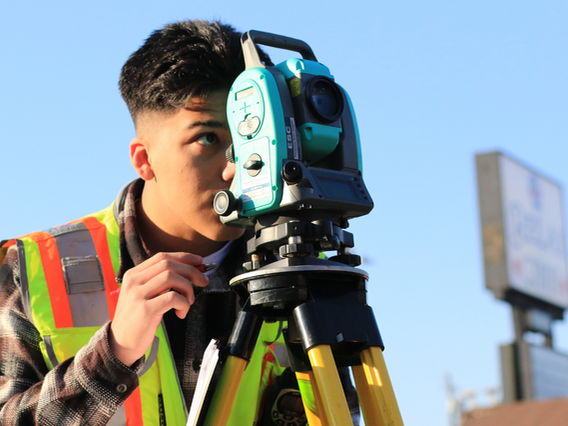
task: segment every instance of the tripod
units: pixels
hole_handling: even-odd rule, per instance
[[[298,380],[310,382],[316,404],[308,404],[302,394],[306,417],[310,426],[344,426],[353,424],[337,368],[351,366],[365,422],[367,426],[403,426],[402,419],[382,354],[384,348],[372,310],[366,303],[366,282],[368,277],[365,272],[352,266],[360,264],[360,257],[347,253],[346,246],[352,247],[352,236],[329,221],[283,221],[279,217],[276,224],[259,227],[254,238],[249,243],[249,251],[256,253],[245,267],[252,270],[234,278],[230,283],[235,291],[249,300],[239,314],[228,344],[228,356],[205,421],[206,426],[225,426],[233,405],[226,402],[234,400],[244,370],[254,348],[263,321],[288,320],[288,326],[284,334],[292,369]],[[338,255],[328,259],[313,258],[314,246],[339,249]],[[274,262],[258,253],[272,251],[277,247],[282,259]]]

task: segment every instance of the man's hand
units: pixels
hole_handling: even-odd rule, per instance
[[[117,358],[127,366],[132,366],[150,347],[157,329],[162,319],[163,314],[173,308],[179,318],[185,318],[195,299],[192,284],[204,288],[208,283],[208,278],[196,268],[204,261],[200,256],[187,253],[160,253],[128,271],[124,275],[115,315],[111,325],[110,334],[110,347]]]

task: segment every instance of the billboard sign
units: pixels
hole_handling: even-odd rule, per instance
[[[568,267],[567,263],[562,192],[560,185],[501,153],[492,153],[476,155],[479,198],[483,243],[486,286],[493,291],[498,298],[505,299],[508,292],[512,290],[562,309],[568,308]]]

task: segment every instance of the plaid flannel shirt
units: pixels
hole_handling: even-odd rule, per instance
[[[44,361],[39,345],[42,337],[25,314],[17,255],[15,249],[9,249],[0,268],[0,425],[41,425],[45,426],[84,425],[105,425],[138,385],[137,372],[144,367],[144,359],[139,360],[130,368],[121,363],[110,350],[108,337],[110,322],[103,326],[75,356],[61,363],[50,371]],[[185,402],[188,408],[192,399],[204,350],[212,337],[226,343],[234,324],[237,308],[236,296],[228,287],[229,279],[242,272],[242,264],[245,259],[245,236],[235,242],[227,255],[209,278],[209,285],[204,288],[194,288],[196,299],[185,319],[179,319],[173,310],[166,313],[164,319]],[[128,188],[118,218],[120,233],[120,267],[116,278],[119,283],[124,273],[130,268],[143,262],[150,257],[139,235],[136,219],[135,204],[142,191],[144,181],[136,180]],[[358,424],[359,412],[356,393],[349,378],[347,369],[339,369],[354,420]]]
[[[105,425],[139,383],[137,373],[143,367],[144,359],[139,360],[131,369],[121,363],[110,350],[108,337],[110,322],[101,328],[93,337],[87,346],[83,347],[74,358],[66,360],[50,371],[44,361],[39,344],[43,338],[25,313],[20,278],[20,273],[16,251],[10,248],[0,268],[0,425]],[[173,311],[166,313],[164,317],[183,393],[188,405],[192,398],[204,348],[211,338],[216,337],[222,340],[229,336],[236,312],[236,300],[227,283],[230,277],[240,272],[242,256],[231,253],[211,278],[208,288],[196,295],[196,301],[185,320],[180,320]],[[119,283],[127,270],[150,257],[141,240],[136,225],[135,201],[141,194],[143,181],[137,180],[128,188],[123,208],[119,215],[121,265],[117,277]],[[205,315],[213,310],[216,315]]]

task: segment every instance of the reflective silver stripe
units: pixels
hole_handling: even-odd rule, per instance
[[[153,340],[150,352],[148,357],[145,361],[144,367],[138,372],[138,376],[140,377],[144,375],[150,368],[156,359],[158,354],[159,344],[159,339],[156,335]]]
[[[121,406],[117,412],[110,418],[107,424],[107,426],[126,426],[126,416],[124,406]]]
[[[109,319],[109,315],[102,270],[90,232],[84,224],[82,222],[48,230],[47,232],[55,238],[60,257],[68,294],[74,327],[103,326]]]
[[[20,240],[16,240],[16,243],[18,258],[20,273],[20,279],[23,297],[23,303],[25,312],[30,322],[34,323],[32,313],[31,306],[31,302],[29,288],[29,282],[27,274],[27,267],[25,253],[24,243]]]
[[[51,336],[47,335],[45,336],[44,337],[44,342],[49,361],[52,365],[54,369],[59,363],[55,354],[53,346],[51,339]]]

